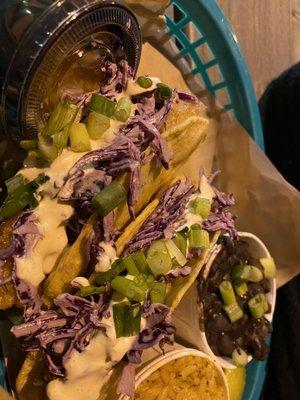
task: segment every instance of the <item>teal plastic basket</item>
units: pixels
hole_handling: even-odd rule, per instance
[[[261,122],[256,98],[247,66],[236,37],[224,15],[214,0],[174,0],[166,13],[167,25],[169,30],[168,35],[177,48],[178,52],[176,59],[184,58],[190,62],[192,75],[199,80],[201,85],[211,93],[226,110],[232,111],[237,120],[242,124],[260,147],[264,150],[264,142]]]

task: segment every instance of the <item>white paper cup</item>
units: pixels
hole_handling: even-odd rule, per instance
[[[183,298],[174,312],[172,320],[176,328],[176,335],[186,343],[204,352],[208,355],[216,360],[223,368],[230,369],[236,368],[231,359],[227,357],[221,357],[214,354],[207,341],[205,332],[200,329],[199,317],[200,313],[200,307],[198,301],[197,282],[195,282]],[[253,234],[245,232],[239,232],[239,236],[243,238],[249,245],[249,252],[256,258],[272,257],[263,242]],[[264,314],[266,319],[271,322],[272,320],[275,307],[276,297],[276,279],[270,279],[271,287],[270,292],[266,294],[268,302],[271,306],[271,310],[268,314]],[[251,361],[252,357],[249,356],[248,361]]]
[[[210,360],[215,366],[219,373],[219,376],[225,390],[225,400],[229,400],[229,392],[227,380],[224,372],[218,362],[213,358],[202,352],[198,350],[184,347],[178,350],[174,350],[167,353],[156,358],[146,366],[136,375],[135,382],[135,388],[136,388],[155,371],[169,362],[182,357],[189,356],[194,356],[204,358]],[[128,400],[130,397],[122,395],[118,400]]]

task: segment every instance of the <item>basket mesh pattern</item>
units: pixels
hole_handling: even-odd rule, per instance
[[[178,58],[183,58],[190,64],[192,77],[199,83],[199,87],[205,88],[213,95],[224,110],[233,110],[234,107],[231,100],[230,94],[228,90],[227,85],[220,68],[218,59],[211,48],[207,40],[205,33],[200,30],[191,19],[191,15],[186,13],[184,9],[184,2],[175,0],[169,7],[166,12],[166,17],[170,38],[178,49]],[[201,97],[203,93],[199,90],[196,94]]]

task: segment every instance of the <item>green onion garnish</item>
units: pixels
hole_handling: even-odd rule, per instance
[[[90,285],[91,286],[84,286],[80,287],[76,294],[82,297],[86,297],[89,296],[102,294],[106,292],[106,288],[102,286],[103,287],[99,287]]]
[[[36,139],[32,139],[30,140],[21,140],[20,143],[20,147],[25,150],[32,150],[37,148],[38,142]]]
[[[132,254],[131,253],[131,258],[132,258],[135,264],[139,271],[139,273],[146,275],[151,275],[151,271],[148,264],[147,260],[143,252],[140,251]]]
[[[151,87],[153,83],[151,79],[152,78],[150,78],[146,76],[139,76],[137,79],[137,84],[141,87],[145,89],[147,89]]]
[[[126,201],[127,194],[125,189],[118,181],[114,181],[109,185],[107,186],[93,197],[92,202],[91,202],[95,212],[103,216],[107,215],[110,212],[122,203]]]
[[[264,274],[266,279],[271,279],[275,277],[276,275],[276,266],[273,258],[269,257],[271,258],[260,258],[260,263],[262,266],[264,270]]]
[[[95,111],[99,113],[108,117],[112,117],[114,113],[116,107],[116,103],[113,101],[99,94],[94,93],[92,96],[90,104],[90,109],[91,111]]]
[[[237,295],[241,297],[245,295],[247,293],[248,289],[247,283],[243,282],[242,283],[234,285],[234,289]]]
[[[162,83],[158,83],[157,86],[157,88],[155,90],[155,96],[160,100],[167,100],[171,98],[172,94],[172,89],[168,86]]]
[[[63,148],[67,147],[69,138],[70,128],[71,124],[68,124],[59,132],[51,136],[53,143],[53,144],[59,151],[60,152]]]
[[[232,355],[232,359],[234,364],[238,367],[242,367],[248,364],[248,356],[246,352],[242,349],[241,348],[237,348],[233,351]]]
[[[162,282],[154,281],[151,288],[150,293],[151,302],[154,303],[163,303],[166,295],[166,284]]]
[[[137,276],[140,272],[138,268],[135,263],[134,258],[133,260],[132,256],[128,256],[128,257],[122,259],[122,263],[124,264],[126,269],[130,275]]]
[[[87,119],[87,129],[89,136],[92,140],[96,140],[101,138],[105,131],[110,128],[110,118],[97,112],[93,111],[91,111]]]
[[[229,305],[235,303],[236,303],[236,299],[232,284],[230,281],[224,281],[219,285],[219,289],[225,305]]]
[[[262,280],[263,278],[263,274],[261,270],[257,267],[245,264],[245,265],[241,264],[234,267],[232,277],[235,283],[250,282],[258,282]]]
[[[30,182],[26,179],[20,174],[18,174],[6,182],[8,194],[2,205],[0,209],[0,215],[4,218],[8,218],[12,217],[22,211],[25,207],[29,206],[33,208],[37,206],[38,202],[35,196],[36,189],[42,184],[46,182],[50,178],[44,174],[40,174],[37,178]]]
[[[257,319],[263,317],[263,315],[267,312],[269,307],[267,301],[267,300],[264,294],[257,294],[247,302],[251,313],[254,318]]]
[[[167,274],[170,269],[172,269],[172,260],[171,256],[167,253],[163,252],[158,252],[147,258],[147,261],[152,272],[154,276]]]
[[[117,276],[112,280],[111,284],[113,289],[124,296],[131,300],[138,301],[136,302],[141,302],[144,300],[147,289],[147,286],[146,289],[141,285],[140,285],[136,282],[121,276]]]
[[[209,238],[209,234],[206,230],[193,228],[191,226],[191,228],[188,233],[189,245],[190,248],[196,248],[205,249],[209,247],[210,242]]]
[[[24,167],[40,167],[45,166],[46,162],[47,163],[41,152],[38,150],[32,150],[28,151],[27,157],[24,159],[23,164]]]
[[[48,137],[40,135],[38,137],[38,147],[42,155],[47,161],[52,162],[59,154],[59,149],[54,145],[52,137]]]
[[[123,337],[129,337],[138,334],[140,331],[141,311],[139,305],[132,305],[124,303],[113,304],[113,311],[114,323],[116,331],[116,338]]]
[[[86,127],[83,123],[73,123],[70,127],[69,132],[71,149],[75,152],[83,152],[91,150],[91,145],[89,136]]]
[[[127,96],[120,98],[119,101],[118,101],[114,111],[114,118],[119,121],[124,122],[130,117],[132,105],[131,99],[128,97]]]
[[[125,265],[123,264],[121,259],[117,259],[119,260],[114,261],[110,269],[104,272],[95,272],[91,275],[90,280],[91,284],[95,282],[100,286],[107,282],[109,282],[114,278],[117,276],[126,269]]]
[[[233,304],[226,305],[223,307],[225,311],[231,322],[232,323],[233,323],[243,318],[243,312],[239,305],[237,303],[233,303]]]
[[[157,240],[153,242],[152,242],[150,246],[147,250],[147,257],[150,257],[156,253],[160,252],[167,253],[168,251],[165,240]]]
[[[192,202],[192,208],[194,213],[201,216],[204,219],[208,217],[210,213],[211,208],[211,204],[210,200],[199,196],[200,197],[196,197]]]
[[[187,239],[184,233],[180,232],[177,232],[175,237],[172,239],[176,246],[178,247],[182,254],[186,256],[187,250]]]
[[[177,262],[180,266],[184,266],[187,262],[187,260],[185,256],[176,245],[173,240],[169,240],[171,239],[167,240],[166,241],[166,246],[169,251],[174,258],[175,258]]]
[[[74,122],[78,109],[75,105],[66,101],[64,102],[58,103],[51,115],[43,130],[42,131],[41,136],[45,137],[49,137],[59,132],[64,129],[64,127]]]

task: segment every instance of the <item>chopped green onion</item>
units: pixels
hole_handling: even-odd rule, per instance
[[[90,104],[90,109],[91,111],[95,111],[99,113],[108,117],[112,117],[114,113],[116,107],[116,103],[113,101],[99,94],[94,93],[92,96]]]
[[[117,338],[126,336],[125,335],[125,329],[124,325],[125,319],[125,304],[123,303],[113,304],[113,312],[114,324],[116,332],[116,336]]]
[[[262,266],[264,270],[264,274],[266,279],[271,279],[275,277],[276,275],[276,266],[273,258],[271,257],[269,258],[260,258],[260,263]]]
[[[155,92],[155,96],[160,100],[167,100],[171,98],[172,94],[172,89],[168,86],[167,85],[162,83],[158,83]]]
[[[19,174],[7,181],[6,182],[8,194],[2,205],[0,209],[0,215],[4,218],[8,218],[12,217],[22,211],[25,207],[29,206],[32,208],[36,207],[38,203],[35,197],[35,191],[42,183],[46,182],[49,178],[43,174],[40,174],[37,178],[30,182],[29,182],[20,174]]]
[[[160,275],[164,275],[169,272],[171,268],[172,270],[172,260],[171,256],[167,253],[163,252],[158,252],[147,258],[147,261],[152,272],[154,276]]]
[[[236,299],[232,284],[230,281],[224,281],[219,285],[219,289],[223,299],[223,301],[225,305],[229,305],[235,303],[236,303]]]
[[[139,251],[141,252],[138,252],[131,254],[131,256],[135,263],[140,273],[146,275],[151,275],[151,271],[148,264],[147,260],[143,252]]]
[[[210,213],[211,208],[211,204],[210,200],[199,196],[200,197],[196,197],[192,202],[192,207],[195,214],[199,215],[204,219],[208,217]]]
[[[45,166],[45,165],[47,162],[40,151],[38,150],[30,150],[28,153],[26,158],[24,159],[23,164],[24,167],[40,167]]]
[[[112,265],[110,269],[104,272],[96,272],[92,274],[90,280],[91,282],[95,282],[100,286],[107,282],[109,282],[114,278],[117,276],[126,269],[125,265],[123,264],[121,259],[117,259]]]
[[[135,282],[131,280],[121,276],[117,276],[112,280],[111,284],[113,289],[127,298],[138,302],[142,302],[144,300],[147,289],[146,290]]]
[[[22,174],[18,174],[13,177],[9,179],[5,182],[7,190],[8,195],[15,195],[23,192],[26,188],[28,181]]]
[[[243,282],[239,284],[236,284],[234,287],[234,288],[237,295],[241,297],[245,295],[247,293],[248,289],[247,283]]]
[[[235,283],[250,282],[258,282],[262,280],[263,278],[263,274],[261,270],[257,267],[245,264],[241,264],[234,267],[232,277]]]
[[[68,144],[70,129],[71,124],[68,124],[59,132],[52,135],[51,136],[53,143],[54,146],[57,147],[58,151],[61,152],[63,148],[66,148]]]
[[[145,89],[147,89],[151,87],[153,83],[151,79],[152,78],[150,78],[146,76],[140,76],[137,78],[137,82],[139,86]]]
[[[201,230],[201,228],[200,224],[196,223],[190,226],[191,231],[192,230]]]
[[[114,111],[114,118],[119,121],[124,122],[129,118],[131,113],[132,103],[131,99],[129,97],[125,96],[125,97],[120,98],[118,102]]]
[[[93,197],[92,202],[91,202],[95,212],[103,216],[107,215],[110,212],[122,203],[126,201],[127,194],[125,189],[118,181],[114,181],[109,185],[107,186]]]
[[[267,312],[269,307],[266,298],[264,294],[257,294],[247,302],[251,313],[254,318],[257,319],[263,317],[263,315]]]
[[[141,310],[140,305],[136,304],[132,304],[134,305],[125,305],[124,326],[124,335],[125,337],[129,337],[138,334],[140,331],[141,314]]]
[[[166,295],[166,284],[163,282],[154,281],[151,288],[150,293],[151,302],[154,303],[163,303]]]
[[[157,240],[153,242],[152,242],[150,246],[147,251],[147,257],[150,257],[156,253],[161,252],[167,253],[168,251],[165,240]]]
[[[83,152],[91,150],[91,145],[89,136],[86,127],[83,123],[73,123],[70,127],[69,132],[71,149],[76,152]]]
[[[25,150],[32,150],[37,148],[38,143],[36,139],[32,139],[30,140],[21,140],[20,143],[20,147]]]
[[[123,337],[129,337],[135,335],[140,332],[140,326],[141,316],[140,305],[132,305],[124,303],[113,304],[113,311],[114,323],[116,331],[116,338]]]
[[[87,129],[89,136],[92,140],[96,140],[101,138],[105,131],[110,128],[110,118],[97,112],[93,111],[91,111],[87,119]]]
[[[235,348],[232,354],[232,359],[234,364],[238,367],[242,367],[248,364],[248,356],[246,352],[243,349],[239,348]]]
[[[134,260],[131,255],[127,257],[122,259],[122,263],[124,264],[126,269],[130,275],[137,276],[140,272],[136,265]]]
[[[184,233],[180,232],[177,232],[175,237],[172,239],[175,244],[179,249],[184,256],[186,256],[187,250],[187,239]]]
[[[102,286],[103,287],[99,287],[90,285],[90,286],[81,286],[77,292],[77,296],[78,295],[82,297],[87,297],[89,296],[102,294],[106,292],[106,288]]]
[[[209,238],[209,234],[206,230],[200,229],[191,228],[189,232],[188,231],[189,247],[192,248],[197,248],[204,249],[208,248],[210,243]]]
[[[38,139],[38,147],[42,155],[47,161],[51,162],[57,157],[59,153],[59,149],[54,145],[53,140],[51,137],[45,137],[39,134]]]
[[[233,304],[226,305],[223,307],[225,311],[231,322],[232,323],[233,323],[243,318],[243,312],[239,305],[237,303],[233,303]]]
[[[78,109],[74,104],[71,104],[65,101],[66,102],[58,103],[51,115],[43,130],[42,131],[41,136],[45,137],[49,137],[59,132],[64,129],[64,127],[72,123],[75,119]]]
[[[185,256],[176,245],[173,240],[166,240],[166,246],[169,251],[176,260],[180,266],[184,266],[187,262],[187,260]]]

